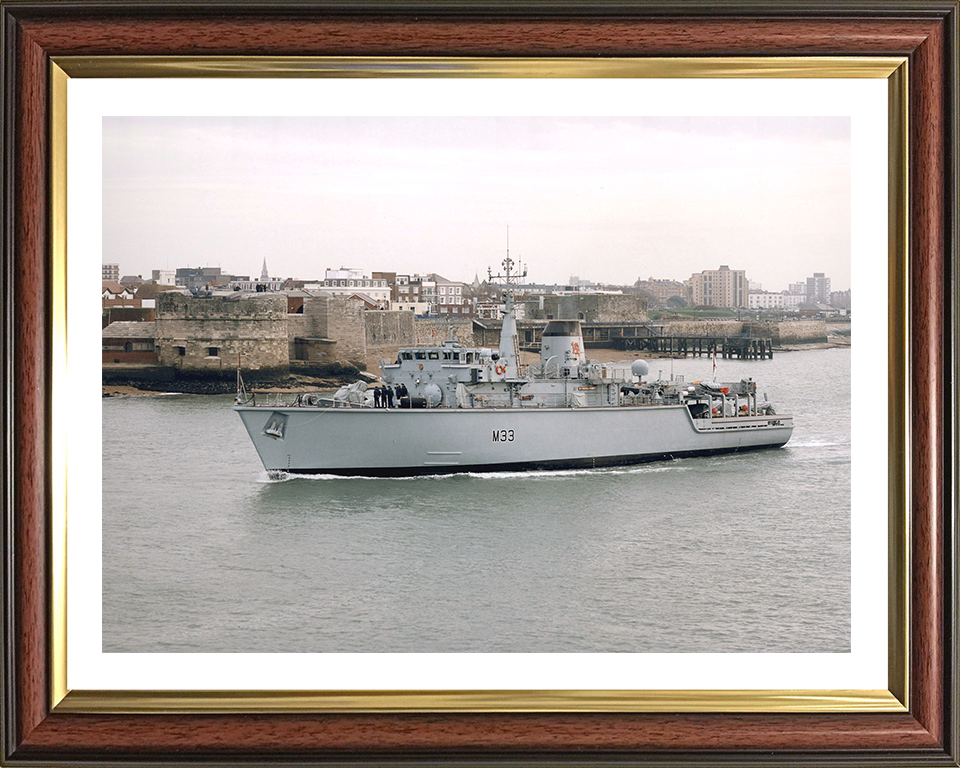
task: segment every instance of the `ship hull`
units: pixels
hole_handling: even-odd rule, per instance
[[[709,455],[780,447],[788,441],[792,432],[792,417],[766,416],[694,420],[686,406],[615,407],[611,408],[396,409],[235,406],[266,470],[272,473],[344,475],[386,477],[473,472],[520,471],[624,466],[671,458]]]

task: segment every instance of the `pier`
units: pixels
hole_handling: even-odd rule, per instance
[[[623,323],[587,323],[580,321],[584,344],[588,348],[610,348],[676,357],[692,356],[696,357],[716,355],[725,359],[741,359],[760,360],[773,358],[773,339],[750,333],[729,333],[718,327],[716,333],[700,333],[693,335],[660,335],[671,329],[669,325],[657,325],[647,322]],[[517,322],[519,346],[522,351],[540,352],[542,330],[546,322],[521,320]],[[474,329],[480,346],[492,346],[498,338],[500,325],[497,321],[474,322]]]
[[[771,339],[746,336],[706,336],[690,337],[666,336],[634,337],[624,336],[612,339],[612,347],[621,350],[633,350],[650,352],[677,357],[691,356],[695,357],[716,355],[725,359],[773,359],[773,345]]]

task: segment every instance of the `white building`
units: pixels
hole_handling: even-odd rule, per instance
[[[417,315],[424,315],[428,313],[429,309],[429,305],[424,302],[397,301],[395,302],[390,302],[390,310],[399,311],[412,311]]]
[[[748,296],[749,305],[749,309],[779,309],[784,307],[783,294],[766,291],[751,291]]]
[[[783,308],[790,310],[797,310],[801,304],[805,303],[806,299],[805,293],[799,292],[792,292],[788,291],[783,293]]]
[[[364,274],[362,270],[342,268],[337,270],[326,269],[324,281],[304,284],[304,290],[317,295],[323,295],[340,298],[346,298],[357,293],[362,293],[383,307],[389,306],[391,298],[391,290],[387,279],[376,279]]]
[[[152,270],[152,275],[151,280],[154,284],[161,285],[176,285],[176,274],[174,270]]]
[[[249,292],[256,292],[261,291],[274,292],[282,290],[285,280],[277,278],[269,278],[266,280],[231,280],[227,288],[234,291]]]

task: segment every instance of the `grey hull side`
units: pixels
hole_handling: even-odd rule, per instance
[[[729,420],[741,428],[698,431],[686,407],[519,409],[441,409],[431,410],[336,408],[272,408],[236,406],[266,470],[295,473],[376,476],[400,476],[461,472],[575,468],[626,465],[666,458],[742,451],[783,446],[793,431],[787,416],[782,425],[767,425],[768,419]]]

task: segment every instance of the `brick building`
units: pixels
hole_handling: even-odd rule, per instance
[[[141,302],[135,298],[135,290],[118,282],[106,280],[102,282],[102,307],[106,308],[111,307],[141,307]]]
[[[155,348],[155,322],[117,321],[102,329],[102,363],[158,363],[158,358]]]
[[[635,287],[641,289],[656,305],[665,305],[668,299],[676,297],[684,300],[684,302],[689,301],[689,295],[687,287],[681,282],[669,279],[656,279],[650,276],[646,281],[639,280],[635,283]]]

